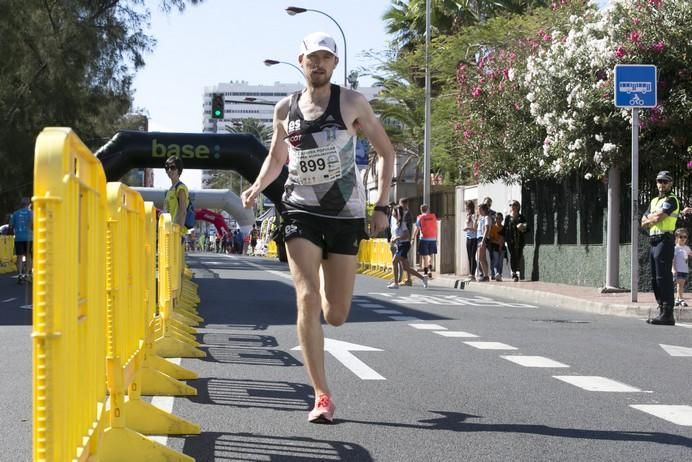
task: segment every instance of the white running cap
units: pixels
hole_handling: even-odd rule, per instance
[[[308,35],[302,40],[300,50],[300,55],[308,55],[317,51],[323,50],[329,52],[335,56],[338,57],[336,42],[331,36],[323,32],[315,32]]]

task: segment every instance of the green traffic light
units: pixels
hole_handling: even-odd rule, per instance
[[[214,113],[214,115],[218,117],[219,116],[221,116],[221,111],[217,110]]]

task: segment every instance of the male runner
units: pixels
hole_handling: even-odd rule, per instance
[[[241,196],[244,206],[251,207],[262,190],[275,180],[288,159],[288,176],[283,197],[284,213],[282,227],[297,298],[297,329],[307,371],[315,392],[315,405],[308,417],[309,422],[332,423],[335,408],[327,383],[324,362],[324,335],[320,318],[321,313],[329,324],[337,326],[346,322],[350,309],[357,265],[357,254],[360,240],[367,238],[364,188],[355,164],[356,132],[360,132],[370,140],[378,154],[378,192],[370,228],[372,233],[379,233],[387,228],[387,209],[394,157],[393,148],[382,126],[365,97],[361,93],[329,83],[339,59],[336,44],[330,35],[317,32],[303,38],[298,59],[306,78],[306,88],[280,101],[274,110],[273,137],[268,155],[255,182]]]

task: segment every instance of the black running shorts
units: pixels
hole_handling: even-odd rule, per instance
[[[327,259],[329,253],[349,255],[357,255],[360,241],[364,239],[369,239],[365,226],[365,219],[339,219],[316,216],[306,213],[283,214],[281,230],[285,242],[295,238],[303,238],[315,244],[323,250],[323,258]]]

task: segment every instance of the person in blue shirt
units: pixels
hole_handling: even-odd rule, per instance
[[[18,282],[20,284],[26,280],[31,270],[31,261],[33,234],[33,214],[30,208],[30,199],[26,197],[21,200],[21,207],[12,214],[10,218],[10,225],[13,230],[15,238],[14,244],[15,254],[17,258]]]

